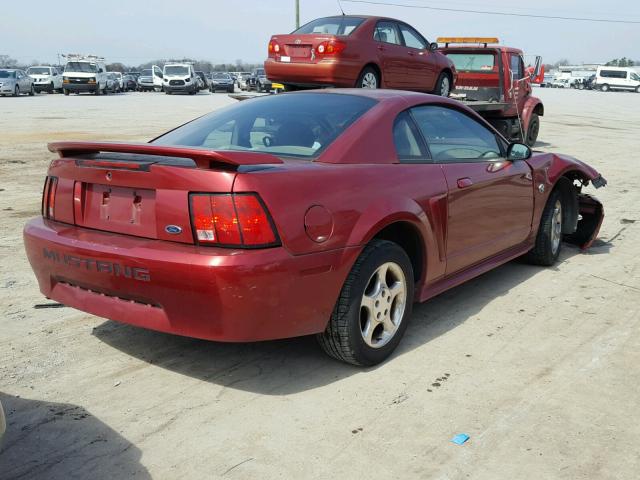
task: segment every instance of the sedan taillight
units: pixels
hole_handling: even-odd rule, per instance
[[[42,203],[42,217],[49,219],[55,219],[55,197],[58,180],[57,177],[48,176],[45,181],[43,192]]]
[[[269,56],[280,53],[281,49],[280,45],[274,40],[271,40],[268,45],[268,52]]]
[[[265,206],[257,194],[251,193],[241,193],[237,194],[190,194],[191,219],[194,236],[198,244],[205,245],[248,248],[252,248],[276,246],[280,244],[273,222]]]
[[[325,41],[319,44],[316,49],[316,52],[321,55],[336,55],[342,52],[346,47],[346,43],[339,40],[331,40],[329,41]]]

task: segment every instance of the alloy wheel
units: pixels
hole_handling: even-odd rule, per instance
[[[361,300],[360,313],[360,328],[363,340],[369,346],[373,348],[380,348],[387,344],[395,335],[402,321],[406,307],[407,293],[407,282],[402,269],[397,263],[388,262],[378,267],[369,280]]]
[[[450,82],[449,77],[445,75],[442,80],[440,91],[440,96],[447,97],[449,96],[450,90]]]
[[[361,86],[363,88],[377,89],[378,87],[378,82],[376,76],[373,72],[368,72],[363,76]]]
[[[553,254],[557,252],[559,248],[562,236],[562,205],[560,200],[557,200],[554,206],[554,208],[551,225],[551,246]]]

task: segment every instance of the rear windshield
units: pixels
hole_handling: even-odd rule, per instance
[[[15,78],[15,73],[14,71],[10,71],[0,70],[0,78]]]
[[[493,54],[454,53],[446,53],[447,57],[453,61],[457,71],[465,72],[492,73],[495,65],[495,58]]]
[[[340,17],[329,17],[317,19],[304,25],[292,33],[295,34],[308,34],[319,33],[348,36],[364,21],[364,18],[339,16]]]
[[[313,93],[298,93],[267,96],[244,101],[227,108],[202,117],[162,136],[152,142],[161,145],[176,145],[201,147],[213,150],[225,150],[263,152],[279,156],[310,159],[318,155],[332,143],[340,134],[374,105],[376,101],[369,98],[352,95]]]
[[[164,69],[164,74],[167,75],[188,75],[189,73],[189,68],[185,66],[165,66]]]
[[[85,62],[68,62],[65,67],[65,72],[75,72],[94,73],[98,71],[97,65],[95,63]]]
[[[27,74],[32,75],[49,75],[51,70],[47,67],[31,67],[27,70]]]

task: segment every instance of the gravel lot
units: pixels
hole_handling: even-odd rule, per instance
[[[0,399],[7,413],[8,429],[0,451],[0,478],[302,478],[579,479],[635,479],[640,468],[640,248],[640,144],[640,94],[537,89],[546,106],[538,148],[572,154],[598,168],[610,184],[597,192],[607,212],[600,238],[586,255],[567,245],[557,268],[542,269],[514,261],[417,307],[403,342],[391,360],[376,368],[361,370],[328,359],[310,338],[251,344],[220,344],[165,335],[121,325],[68,308],[34,309],[35,304],[48,303],[40,294],[23,251],[21,229],[26,219],[39,214],[41,189],[50,158],[45,142],[64,139],[145,141],[196,116],[234,102],[224,94],[188,96],[135,93],[100,97],[49,95],[0,99],[0,254]],[[452,444],[451,438],[462,431],[472,437],[463,447]]]

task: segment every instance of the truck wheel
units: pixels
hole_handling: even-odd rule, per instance
[[[450,78],[448,74],[443,71],[438,78],[434,92],[434,94],[444,97],[448,97],[451,91],[451,82]]]
[[[540,123],[538,114],[533,113],[530,119],[526,137],[525,142],[529,147],[533,147],[535,144],[539,133],[539,129]]]
[[[69,96],[69,92],[70,93],[68,89],[63,89],[63,93],[65,96]]]
[[[562,223],[563,207],[560,192],[555,189],[551,194],[544,209],[541,219],[535,242],[534,248],[528,252],[526,258],[528,262],[537,265],[550,266],[556,263],[561,249],[562,241]]]
[[[600,89],[601,89],[602,92],[606,92],[609,91],[609,85],[607,84],[603,84]]]
[[[365,67],[360,74],[356,83],[356,88],[365,88],[376,89],[381,87],[380,77],[376,70],[371,67]]]
[[[386,359],[398,345],[406,329],[412,309],[414,288],[413,270],[406,252],[395,243],[384,240],[373,240],[365,248],[356,261],[343,286],[326,329],[323,333],[317,335],[319,344],[327,354],[339,360],[356,365],[367,366],[378,364]]]

